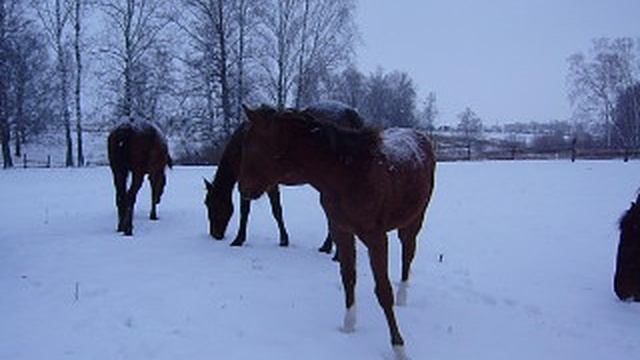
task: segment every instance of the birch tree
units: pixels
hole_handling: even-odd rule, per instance
[[[231,61],[230,57],[233,38],[234,15],[237,8],[233,0],[182,0],[190,13],[186,23],[181,26],[190,39],[195,55],[189,61],[192,70],[200,74],[199,81],[203,85],[199,86],[203,91],[202,95],[206,100],[208,121],[215,121],[218,105],[215,98],[219,95],[220,102],[219,106],[222,114],[222,126],[224,134],[230,134],[231,130],[232,108],[232,90]]]
[[[354,19],[355,5],[354,0],[301,0],[300,31],[298,58],[298,65],[296,79],[296,92],[295,103],[296,107],[301,107],[319,99],[322,83],[329,79],[330,73],[346,66],[353,56],[353,48],[356,35]]]
[[[75,87],[74,91],[75,103],[76,130],[77,160],[77,166],[84,166],[85,163],[83,147],[82,124],[82,78],[83,74],[82,51],[82,19],[84,12],[84,8],[87,5],[86,0],[73,0],[73,14],[74,36],[75,77]]]
[[[135,116],[144,116],[144,112],[134,105],[144,103],[140,93],[134,91],[144,86],[143,79],[139,77],[144,73],[144,64],[153,48],[163,41],[162,32],[170,21],[164,10],[166,5],[164,0],[100,0],[99,5],[105,15],[108,31],[108,38],[101,52],[106,53],[115,66],[111,75],[115,80],[113,86],[117,96],[116,115],[134,121]]]
[[[1,137],[3,160],[3,168],[8,168],[13,166],[10,148],[10,143],[11,135],[8,116],[8,110],[9,74],[10,69],[9,58],[11,50],[10,37],[9,38],[10,30],[9,16],[11,8],[10,1],[4,0],[0,0],[0,133]]]
[[[66,0],[47,0],[45,1],[34,1],[33,5],[43,26],[50,45],[56,57],[56,70],[58,78],[60,116],[64,129],[66,149],[65,154],[65,166],[69,167],[73,166],[73,147],[71,133],[71,123],[69,105],[69,68],[67,58],[67,50],[64,41],[65,34],[72,12],[71,4]]]
[[[613,39],[601,38],[594,40],[588,55],[577,53],[570,56],[568,60],[569,66],[568,80],[569,90],[568,94],[576,116],[583,117],[588,117],[603,124],[605,128],[605,136],[607,147],[611,147],[615,112],[615,102],[618,95],[625,89],[633,85],[634,77],[634,40],[627,38],[619,38]]]

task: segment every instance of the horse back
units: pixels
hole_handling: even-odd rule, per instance
[[[436,161],[433,147],[428,136],[422,132],[410,129],[395,129],[391,128],[384,131],[381,135],[380,153],[372,171],[373,183],[379,184],[378,189],[383,204],[381,217],[389,229],[398,228],[422,215],[430,200],[434,186]]]
[[[108,138],[108,152],[110,165],[113,170],[130,171],[149,174],[163,171],[166,166],[172,166],[172,160],[169,154],[166,140],[160,130],[151,124],[144,122],[138,123],[125,123],[118,126],[111,132]]]

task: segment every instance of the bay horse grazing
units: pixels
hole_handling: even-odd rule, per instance
[[[128,236],[132,235],[133,226],[132,222],[134,206],[138,192],[143,183],[144,175],[148,174],[150,184],[152,192],[152,205],[150,215],[150,220],[157,220],[156,205],[160,203],[166,181],[165,170],[166,166],[172,167],[172,160],[169,154],[166,139],[160,130],[151,123],[142,121],[121,123],[111,131],[108,137],[108,155],[116,193],[116,203],[118,211],[118,224],[117,231],[122,232]],[[127,181],[130,172],[132,176],[131,185],[127,191]]]
[[[345,293],[346,311],[343,330],[352,332],[355,326],[354,289],[356,278],[356,266],[355,235],[366,245],[375,282],[375,292],[386,317],[392,344],[398,358],[404,358],[404,342],[397,325],[393,309],[394,297],[388,275],[388,249],[387,232],[397,228],[402,247],[402,286],[406,286],[416,247],[416,236],[422,225],[424,215],[434,187],[435,158],[431,143],[424,133],[408,129],[391,129],[380,131],[365,127],[361,129],[345,129],[316,119],[309,114],[293,111],[278,111],[265,105],[255,110],[244,108],[250,123],[245,135],[239,185],[244,197],[256,198],[271,187],[289,177],[303,179],[320,192],[322,206],[328,218],[331,235],[338,248],[342,281]]]
[[[621,218],[619,223],[620,231],[620,240],[617,253],[616,270],[614,278],[614,290],[619,299],[625,301],[633,301],[640,302],[640,194],[635,201],[631,203],[630,207]]]
[[[213,181],[204,180],[206,189],[205,203],[209,221],[209,232],[212,237],[219,240],[223,238],[234,210],[232,198],[232,191],[239,177],[242,155],[242,146],[248,123],[244,122],[236,129],[225,147],[215,175]],[[334,101],[326,101],[317,103],[306,108],[304,112],[322,120],[332,122],[340,126],[352,128],[359,128],[363,127],[363,122],[357,111],[345,104]],[[277,185],[267,191],[273,216],[278,226],[280,237],[279,246],[289,246],[289,237],[283,219],[283,214],[279,189]],[[241,198],[240,209],[240,222],[237,234],[230,246],[242,246],[246,240],[246,230],[250,208],[250,199]],[[328,253],[332,251],[332,241],[330,235],[328,235],[319,250]],[[298,185],[302,182],[290,178],[286,183],[290,185]]]

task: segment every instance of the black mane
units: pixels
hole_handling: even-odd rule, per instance
[[[316,145],[338,156],[341,161],[345,163],[349,163],[356,159],[363,157],[363,155],[371,153],[380,143],[380,129],[365,125],[358,128],[353,128],[342,126],[332,121],[326,121],[316,118],[311,112],[287,109],[279,113],[277,117],[283,120],[290,121],[300,127],[304,133],[308,134],[310,139],[313,139]]]

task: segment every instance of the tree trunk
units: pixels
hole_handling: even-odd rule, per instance
[[[309,5],[309,0],[304,0],[304,10],[302,22],[301,39],[301,45],[299,57],[298,72],[298,79],[296,101],[296,108],[300,108],[303,104],[301,103],[305,93],[306,79],[306,74],[305,67],[304,58],[306,54],[306,41],[308,21]]]
[[[238,69],[237,88],[237,107],[236,111],[238,120],[242,115],[242,106],[244,103],[245,90],[244,89],[244,62],[246,19],[246,0],[239,0],[238,17],[238,29],[239,33],[238,38],[238,56],[237,65]]]
[[[66,147],[65,166],[69,167],[73,167],[73,151],[71,133],[70,113],[68,106],[68,70],[65,63],[64,54],[64,49],[62,44],[63,36],[64,23],[61,5],[61,0],[56,0],[55,17],[56,15],[56,38],[57,68],[60,84],[62,115],[63,123],[65,134]]]
[[[220,75],[221,95],[223,118],[223,126],[225,137],[229,137],[231,133],[230,126],[230,94],[228,80],[228,76],[226,38],[226,32],[224,18],[224,1],[218,0],[217,15],[217,31],[219,46],[219,65]]]
[[[14,122],[15,149],[14,153],[16,157],[22,156],[22,141],[24,129],[24,105],[25,79],[26,71],[28,71],[22,62],[18,66],[16,80],[16,114]]]
[[[124,34],[125,48],[124,71],[123,70],[124,84],[123,114],[130,122],[134,121],[132,114],[132,78],[131,80],[132,72],[133,60],[132,37],[131,32],[132,20],[134,9],[134,4],[129,0],[127,2],[127,8],[124,17]]]
[[[0,56],[0,140],[2,148],[3,162],[3,167],[8,168],[13,166],[10,148],[10,137],[11,137],[7,111],[8,103],[8,97],[7,93],[8,89],[7,58],[6,56]],[[4,0],[0,0],[0,50],[4,50],[6,48],[5,44],[6,30],[6,21],[5,2]]]
[[[75,41],[74,45],[75,49],[76,69],[75,98],[76,125],[77,145],[77,166],[82,167],[85,163],[83,150],[82,127],[81,104],[81,85],[82,67],[80,46],[81,24],[80,16],[81,14],[81,0],[75,0]]]

